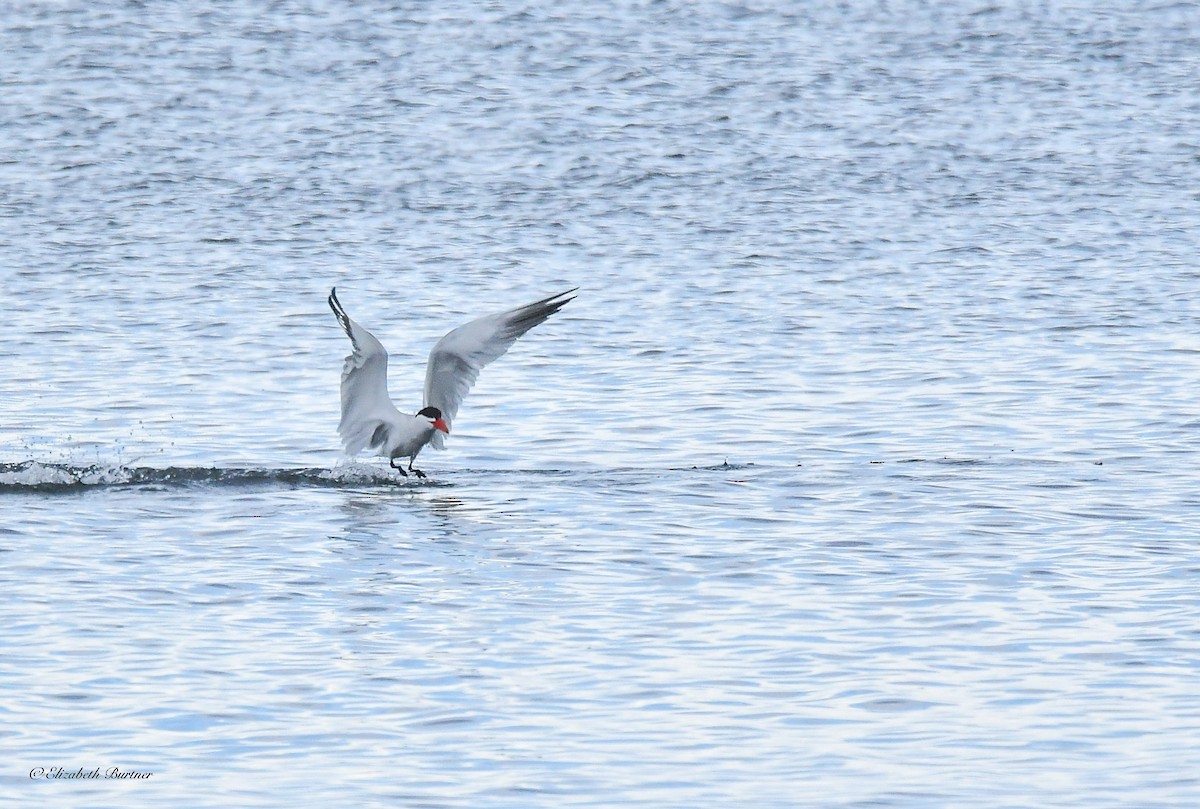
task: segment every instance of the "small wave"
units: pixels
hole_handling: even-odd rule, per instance
[[[0,491],[74,491],[92,487],[217,485],[292,485],[343,486],[393,484],[406,481],[389,470],[364,464],[349,464],[332,468],[283,468],[164,467],[89,466],[81,467],[61,464],[27,461],[19,463],[0,463]]]

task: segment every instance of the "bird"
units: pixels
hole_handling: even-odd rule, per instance
[[[408,478],[409,471],[422,479],[428,476],[413,466],[418,453],[428,444],[441,451],[459,407],[484,367],[507,352],[517,339],[546,320],[574,298],[578,287],[513,309],[479,318],[448,332],[432,347],[427,363],[422,407],[413,416],[401,412],[391,400],[387,387],[388,353],[375,336],[348,316],[333,287],[328,298],[329,305],[353,348],[345,359],[341,379],[341,419],[337,429],[349,458],[368,448],[389,459],[389,466]],[[409,458],[407,471],[396,459]]]

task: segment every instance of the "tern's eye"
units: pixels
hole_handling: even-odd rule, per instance
[[[441,418],[442,416],[440,409],[430,406],[431,407],[426,407],[419,411],[418,415],[420,415],[435,420]]]

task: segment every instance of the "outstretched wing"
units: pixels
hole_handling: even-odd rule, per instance
[[[437,342],[429,355],[424,392],[424,405],[438,408],[447,424],[451,424],[461,403],[484,367],[504,354],[518,338],[547,319],[573,298],[576,288],[512,310],[483,317],[452,330]],[[436,431],[430,444],[437,449],[444,449],[444,434]]]
[[[365,447],[377,445],[382,435],[380,429],[396,410],[387,392],[387,375],[388,355],[382,344],[367,330],[349,318],[338,299],[335,287],[327,300],[339,323],[352,343],[352,353],[346,357],[341,378],[341,419],[338,427],[347,455],[353,456]]]

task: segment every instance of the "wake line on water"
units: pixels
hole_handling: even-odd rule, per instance
[[[402,488],[445,487],[480,478],[520,476],[543,479],[572,479],[581,484],[596,485],[599,478],[624,485],[646,476],[733,472],[752,475],[785,473],[807,466],[810,471],[829,465],[736,463],[650,468],[644,467],[549,469],[455,469],[430,472],[428,479],[404,478],[386,466],[352,462],[328,468],[210,467],[152,467],[98,464],[86,466],[32,460],[16,463],[0,463],[0,494],[26,492],[68,492],[127,487],[154,489],[195,486],[224,487],[322,487],[329,488],[376,487]],[[1070,462],[1042,459],[1004,459],[942,458],[904,458],[893,460],[848,461],[846,465],[874,469],[886,466],[896,471],[914,467],[955,468],[1000,465],[1034,466],[1059,465]]]
[[[402,481],[383,469],[365,465],[349,465],[330,469],[318,468],[137,467],[95,465],[82,467],[64,464],[28,461],[19,463],[0,463],[0,491],[70,491],[101,487],[141,486],[154,487],[200,485],[306,485],[335,487],[359,485],[395,484]],[[436,481],[427,480],[420,483],[436,485]]]
[[[404,478],[386,467],[359,463],[351,463],[331,468],[201,467],[156,467],[91,465],[87,466],[31,461],[16,463],[0,463],[0,494],[18,492],[67,492],[120,487],[140,487],[153,488],[199,486],[311,486],[324,487],[387,486],[433,487],[454,485],[445,478],[466,475],[519,475],[546,477],[593,476],[627,472],[660,473],[664,470],[630,469],[549,470],[485,470],[459,469],[446,472],[431,472],[427,479]],[[669,471],[686,471],[737,470],[745,466],[726,464]]]

